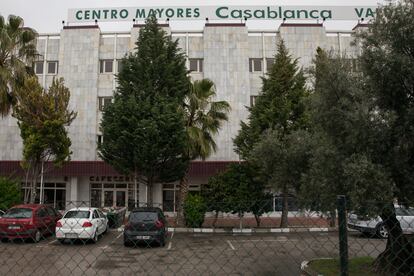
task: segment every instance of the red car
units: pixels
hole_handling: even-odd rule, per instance
[[[62,217],[60,213],[50,206],[41,204],[26,204],[22,205],[18,205],[11,208],[0,218],[0,237],[1,241],[4,241],[16,239],[28,239],[37,242],[44,236],[53,234],[55,232],[56,222]]]

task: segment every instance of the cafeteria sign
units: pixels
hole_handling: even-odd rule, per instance
[[[239,20],[243,19],[252,20],[281,20],[285,19],[304,20],[324,19],[329,20],[356,20],[364,18],[367,21],[374,18],[376,6],[275,6],[201,6],[197,7],[193,6],[172,6],[170,7],[136,7],[114,8],[98,8],[76,9],[70,9],[68,13],[68,22],[74,23],[78,22],[109,21],[131,21],[134,19],[138,21],[143,21],[148,17],[153,16],[162,20],[204,20],[207,18],[210,20]]]

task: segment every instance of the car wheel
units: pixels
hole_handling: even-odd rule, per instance
[[[383,238],[384,239],[388,238],[388,234],[389,235],[387,230],[384,224],[382,224],[377,227],[377,235],[379,238]]]
[[[93,244],[94,243],[98,242],[99,237],[97,233],[97,231],[96,231],[92,239]]]
[[[57,239],[59,243],[64,244],[65,240],[66,239]]]
[[[36,230],[34,237],[32,238],[33,242],[38,243],[41,239],[41,234],[39,230]]]
[[[124,245],[125,247],[129,247],[131,245],[130,242],[124,239]]]
[[[4,243],[8,242],[8,239],[7,238],[3,238],[2,237],[1,242]]]
[[[160,242],[159,243],[161,247],[164,247],[165,245],[165,238],[163,235],[160,239]]]

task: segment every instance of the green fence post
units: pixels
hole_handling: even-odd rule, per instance
[[[346,205],[346,199],[344,195],[338,195],[337,198],[338,219],[339,227],[339,239],[340,269],[341,273],[339,274],[342,276],[348,276],[348,249],[347,228]]]

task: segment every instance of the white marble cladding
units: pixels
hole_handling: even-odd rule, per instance
[[[204,27],[204,77],[211,79],[216,84],[217,96],[217,100],[226,100],[230,104],[232,109],[229,117],[229,121],[223,125],[222,129],[216,139],[218,150],[210,159],[213,160],[238,160],[238,156],[233,150],[233,138],[238,134],[240,120],[245,120],[247,116],[247,110],[245,106],[249,105],[250,92],[248,59],[249,53],[248,32],[247,28],[242,26],[236,27]]]
[[[69,128],[69,134],[72,141],[72,160],[83,160],[88,161],[96,159],[96,146],[97,112],[98,79],[99,71],[99,59],[100,33],[100,29],[66,29],[61,32],[61,45],[59,54],[60,68],[59,75],[65,78],[66,85],[70,88],[71,94],[71,108],[77,111],[77,117],[73,122]]]
[[[180,47],[191,58],[203,58],[203,73],[191,73],[192,79],[210,78],[216,83],[217,99],[229,101],[232,108],[229,122],[225,124],[217,138],[218,151],[208,160],[238,160],[238,156],[233,151],[233,139],[238,132],[240,120],[245,120],[248,115],[246,107],[250,105],[250,96],[260,94],[263,72],[249,72],[248,58],[271,58],[275,56],[277,42],[283,39],[294,58],[299,58],[299,65],[305,67],[310,65],[318,46],[328,50],[333,50],[351,57],[357,55],[359,48],[350,45],[354,39],[351,32],[339,32],[327,31],[322,26],[283,26],[273,32],[249,31],[245,26],[206,26],[202,32],[174,32],[167,27],[163,27],[174,39],[178,38]],[[140,27],[133,27],[129,33],[120,33],[102,34],[98,28],[86,29],[65,29],[58,35],[41,35],[37,41],[37,50],[47,61],[59,60],[59,76],[63,77],[72,94],[71,107],[78,112],[78,116],[69,129],[73,150],[72,160],[97,160],[96,145],[101,113],[98,109],[98,96],[111,96],[115,85],[113,73],[99,74],[99,59],[121,59],[124,54],[134,50]],[[19,129],[15,120],[9,116],[0,119],[0,160],[22,160],[22,146]],[[54,75],[45,75],[45,85],[49,87]],[[42,84],[43,76],[39,75],[39,80]]]

